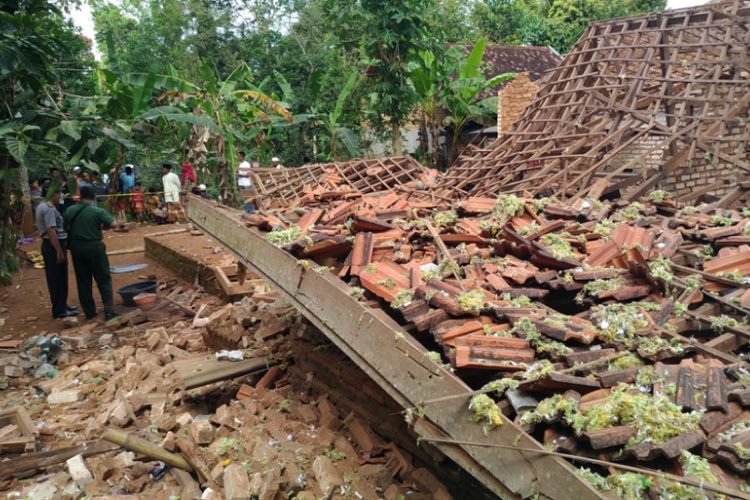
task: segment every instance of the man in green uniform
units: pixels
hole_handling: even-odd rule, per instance
[[[96,199],[94,187],[90,186],[82,186],[80,190],[80,202],[68,208],[64,215],[64,226],[67,232],[76,277],[79,301],[87,319],[92,319],[97,313],[92,291],[92,277],[96,282],[101,295],[106,320],[114,319],[117,315],[114,309],[112,282],[106,248],[102,241],[102,228],[108,228],[113,225],[114,219],[107,211],[91,205]]]

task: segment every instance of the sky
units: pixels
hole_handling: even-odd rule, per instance
[[[94,45],[93,49],[95,55],[99,60],[100,54],[96,46],[94,25],[90,7],[88,2],[81,2],[80,6],[74,9],[70,14],[70,16],[77,27],[80,28],[82,34],[93,40]],[[682,8],[706,3],[708,0],[667,0],[667,8],[672,9]]]

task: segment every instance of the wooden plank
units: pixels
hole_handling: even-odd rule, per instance
[[[107,256],[114,256],[131,254],[136,253],[143,253],[146,247],[141,246],[125,249],[110,251],[107,252]]]
[[[36,442],[35,435],[36,429],[25,408],[20,406],[13,408],[0,410],[0,427],[13,426],[15,430],[13,439],[2,439],[0,442],[0,453],[22,453],[36,450]]]
[[[242,284],[231,279],[230,276],[235,276],[237,273],[237,266],[233,265],[234,266],[212,266],[213,268],[216,279],[225,295],[231,300],[233,300],[242,296],[252,293],[255,284],[251,281],[246,281]]]
[[[28,453],[16,458],[0,462],[0,478],[5,479],[31,471],[44,468],[65,462],[67,459],[80,454],[85,458],[91,456],[119,449],[119,446],[102,440],[96,440],[81,445],[40,452]]]
[[[275,364],[275,362],[264,357],[253,358],[235,362],[218,360],[212,355],[174,361],[172,364],[187,389],[191,389],[212,383],[262,371]]]

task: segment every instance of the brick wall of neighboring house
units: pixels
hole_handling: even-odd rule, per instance
[[[530,79],[528,73],[519,73],[517,77],[502,88],[498,93],[498,133],[507,132],[521,115],[526,107],[532,100],[539,87],[535,82]]]
[[[671,174],[667,176],[659,183],[658,188],[668,191],[677,198],[685,196],[698,189],[704,188],[720,179],[734,179],[735,171],[732,165],[721,161],[712,162],[712,157],[697,149],[692,160],[686,162]],[[667,161],[669,156],[664,147],[665,139],[659,136],[647,136],[635,142],[626,148],[611,161],[609,170],[615,170],[628,162],[633,162],[632,169],[638,172],[644,166],[650,169],[657,169]],[[727,193],[730,188],[728,184],[706,193],[715,196],[720,196]],[[728,152],[725,148],[724,152]]]
[[[662,182],[662,188],[681,196],[683,196],[720,181],[725,183],[707,194],[718,196],[726,194],[739,182],[748,180],[744,170],[721,158],[715,158],[714,155],[695,147],[695,152],[689,160],[685,162]],[[737,114],[735,118],[724,122],[718,130],[714,129],[704,141],[713,150],[714,146],[724,157],[736,157],[743,161],[747,161],[748,155],[747,151],[750,123],[746,105],[744,110]],[[724,115],[718,116],[710,105],[705,111],[699,104],[688,108],[688,113],[692,113],[697,118],[705,113],[705,119],[698,130],[691,132],[699,136],[705,131],[716,124],[715,118],[724,119]],[[714,99],[740,99],[734,93],[733,85],[728,84],[718,85],[711,89],[707,85],[693,92],[697,100],[712,91]]]
[[[724,185],[718,186],[705,194],[721,196],[730,191],[737,182],[748,180],[741,169],[696,147],[694,154],[674,171],[660,182],[657,188],[669,191],[678,199],[720,181],[725,181]],[[634,170],[638,171],[643,164],[650,168],[660,168],[669,158],[669,152],[664,150],[665,138],[661,136],[651,135],[634,142],[614,158],[609,167],[613,170],[646,153],[645,159],[635,162]],[[746,150],[750,133],[750,121],[746,115],[740,114],[737,118],[728,122],[716,142],[707,139],[707,143],[720,147],[721,153],[729,157],[736,156],[743,159],[747,158]],[[730,91],[728,85],[716,89],[717,94],[725,94]],[[707,119],[700,128],[704,130],[717,122]],[[666,124],[666,117],[662,114],[656,117],[658,123]],[[676,151],[680,151],[685,145],[678,142],[675,146]],[[705,118],[713,117],[709,110]],[[701,110],[697,108],[693,111],[697,114]]]
[[[711,155],[698,150],[692,160],[687,162],[673,173],[665,178],[660,187],[674,194],[677,198],[688,195],[697,189],[704,188],[720,180],[731,181],[707,193],[718,197],[730,191],[735,182],[737,172],[734,166],[724,161],[712,161]]]
[[[657,136],[645,136],[629,145],[613,158],[609,165],[608,171],[616,170],[622,167],[627,163],[631,164],[628,168],[634,171],[640,171],[644,167],[651,169],[657,169],[661,164],[664,157],[664,147],[663,149],[664,138]]]

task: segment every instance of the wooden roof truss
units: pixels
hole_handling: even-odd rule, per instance
[[[694,8],[620,19],[591,25],[563,61],[546,79],[537,95],[512,130],[498,138],[489,151],[482,150],[460,158],[443,179],[443,186],[474,196],[527,192],[534,195],[554,195],[565,199],[584,197],[598,198],[614,193],[626,199],[634,199],[655,186],[666,176],[687,165],[697,156],[735,165],[740,186],[750,170],[747,148],[750,96],[750,64],[748,60],[750,37],[750,1],[733,0]],[[638,148],[639,156],[615,161],[632,143],[648,143],[649,149]],[[655,151],[663,152],[661,164],[656,168],[644,160]]]
[[[358,159],[347,161],[322,164],[306,165],[296,168],[261,169],[254,172],[254,183],[265,208],[273,208],[294,206],[304,197],[313,194],[324,197],[326,192],[339,193],[346,191],[358,196],[381,191],[396,190],[418,192],[424,191],[435,182],[437,173],[426,168],[409,156],[369,159]]]

